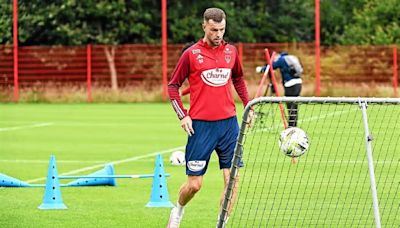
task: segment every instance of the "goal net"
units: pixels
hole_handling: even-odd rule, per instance
[[[400,99],[392,98],[348,98],[262,97],[254,100],[246,107],[236,148],[230,178],[218,219],[217,227],[237,227],[400,227]],[[309,142],[309,149],[305,154],[297,158],[297,162],[291,162],[292,158],[281,152],[278,142],[280,134],[284,129],[283,119],[279,107],[286,107],[287,102],[298,103],[298,117],[297,126],[306,132]],[[251,108],[254,112],[253,123],[251,127],[246,123]],[[245,167],[239,168],[241,158]],[[235,178],[240,179],[239,184],[235,186]],[[228,211],[232,205],[232,212]]]

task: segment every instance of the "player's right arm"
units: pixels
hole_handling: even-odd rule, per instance
[[[185,80],[189,77],[190,71],[190,67],[189,52],[185,51],[182,55],[179,60],[172,74],[172,76],[169,82],[168,87],[169,98],[174,110],[176,113],[179,119],[181,120],[188,115],[187,111],[183,106],[183,105],[180,94],[179,93],[179,89],[182,85]]]
[[[189,77],[190,73],[190,65],[189,52],[185,51],[180,58],[172,74],[171,80],[168,85],[168,90],[170,101],[174,110],[181,122],[181,126],[187,133],[190,136],[195,133],[192,127],[192,121],[186,109],[184,108],[181,97],[179,93],[179,89],[182,85],[185,80]]]

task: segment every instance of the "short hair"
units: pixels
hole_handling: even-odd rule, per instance
[[[206,9],[203,15],[204,22],[205,21],[207,21],[211,19],[216,22],[219,23],[224,19],[226,18],[225,12],[222,9],[218,8],[210,8]]]

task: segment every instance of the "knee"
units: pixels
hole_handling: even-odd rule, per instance
[[[202,186],[200,182],[193,182],[188,185],[188,190],[193,194],[198,193],[196,192],[200,191],[201,187]]]

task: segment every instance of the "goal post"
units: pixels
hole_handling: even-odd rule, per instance
[[[260,97],[251,101],[245,109],[236,148],[230,177],[218,217],[217,227],[244,227],[400,227],[400,145],[400,98],[344,98],[310,97]],[[291,159],[280,151],[278,140],[283,127],[280,119],[279,104],[293,102],[298,104],[298,127],[306,132],[309,142],[309,150],[298,159],[298,164],[292,164]],[[235,180],[240,172],[240,183],[235,187]],[[249,115],[254,115],[251,125],[247,121]],[[242,159],[245,167],[238,168]],[[227,211],[232,206],[232,211]]]

